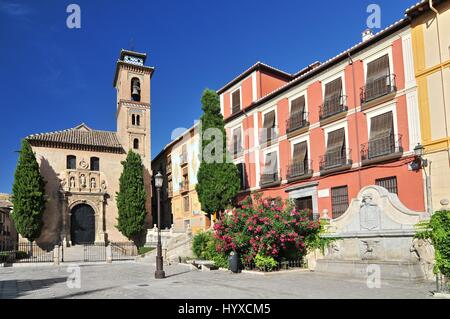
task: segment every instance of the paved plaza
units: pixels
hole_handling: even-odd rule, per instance
[[[155,264],[150,261],[138,262],[131,261],[108,264],[100,263],[80,264],[80,268],[73,267],[74,263],[57,266],[25,266],[0,268],[0,298],[128,298],[132,299],[151,298],[183,298],[202,299],[215,298],[232,299],[249,298],[253,299],[302,298],[389,298],[432,298],[431,292],[434,288],[434,282],[418,283],[403,281],[381,281],[381,288],[368,288],[366,281],[310,272],[297,272],[263,275],[248,273],[235,274],[220,270],[205,272],[191,269],[184,265],[165,266],[167,279],[159,280],[154,279]],[[79,272],[80,276],[79,285],[75,275]]]

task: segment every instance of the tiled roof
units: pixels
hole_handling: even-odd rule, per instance
[[[263,69],[272,73],[283,77],[289,80],[293,79],[293,75],[276,68],[266,64],[259,61],[256,62],[256,63],[234,78],[217,91],[218,94],[220,94],[241,80],[247,76],[254,71],[259,69]]]
[[[13,204],[8,200],[0,200],[0,208],[12,208]]]
[[[65,130],[53,132],[36,134],[31,135],[25,138],[33,145],[42,145],[50,147],[65,148],[71,148],[94,149],[98,150],[102,149],[117,152],[122,152],[123,150],[122,146],[118,140],[116,132],[93,130],[83,123],[73,128]]]

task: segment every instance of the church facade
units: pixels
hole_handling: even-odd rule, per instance
[[[146,227],[152,226],[151,199],[151,164],[150,83],[155,68],[145,65],[146,54],[122,49],[117,62],[113,84],[117,91],[116,131],[104,131],[92,129],[84,123],[72,128],[61,131],[36,134],[26,137],[32,147],[40,166],[41,174],[46,182],[46,207],[44,215],[44,225],[41,235],[37,240],[37,244],[79,244],[110,241],[124,241],[128,240],[116,229],[118,213],[115,194],[119,191],[119,179],[123,169],[121,161],[125,160],[128,151],[132,150],[141,156],[144,168],[144,179],[147,195],[146,208],[147,212]]]

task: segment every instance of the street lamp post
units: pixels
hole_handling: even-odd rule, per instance
[[[426,159],[423,158],[424,152],[424,148],[419,142],[414,149],[416,160],[412,164],[412,168],[415,170],[423,169],[425,176],[425,182],[426,194],[427,206],[428,214],[431,216],[433,213],[432,203],[431,186],[431,160],[430,162]],[[428,175],[426,170],[428,166]]]
[[[160,191],[162,187],[163,181],[163,175],[159,172],[158,172],[155,177],[155,186],[157,190],[157,210],[158,220],[157,224],[158,230],[158,237],[157,248],[156,265],[155,278],[158,279],[164,279],[165,277],[165,273],[163,269],[162,244],[161,246],[161,228],[160,195]]]

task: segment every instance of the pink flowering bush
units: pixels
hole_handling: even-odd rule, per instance
[[[321,229],[320,221],[312,221],[309,217],[310,212],[297,210],[290,204],[279,199],[262,198],[257,194],[253,202],[250,196],[243,202],[240,208],[233,209],[232,213],[226,214],[214,226],[214,236],[216,240],[216,251],[227,255],[232,251],[239,252],[244,262],[253,262],[257,255],[271,257],[278,261],[285,259],[301,258],[306,252],[308,243],[316,241]]]

